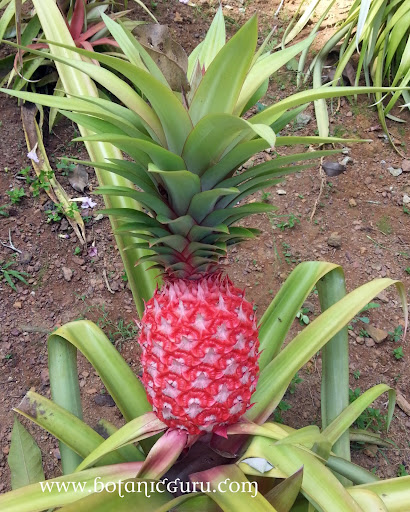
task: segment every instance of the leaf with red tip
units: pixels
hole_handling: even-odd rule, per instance
[[[86,0],[77,0],[75,3],[73,14],[70,22],[69,29],[72,37],[75,42],[81,34],[84,25],[85,15],[85,6]]]
[[[173,429],[167,431],[156,443],[150,451],[138,474],[138,478],[153,479],[159,479],[168,469],[172,467],[187,444],[188,435],[185,431],[177,429]]]

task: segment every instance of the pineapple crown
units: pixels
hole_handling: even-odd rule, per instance
[[[234,225],[248,215],[273,211],[273,205],[256,202],[240,204],[248,195],[279,182],[279,177],[311,166],[300,162],[331,154],[337,151],[313,151],[278,157],[242,171],[240,166],[255,154],[272,147],[319,142],[341,142],[334,138],[274,136],[315,98],[308,90],[298,93],[252,115],[248,111],[267,91],[270,75],[310,45],[313,36],[293,46],[273,53],[265,51],[270,35],[257,51],[257,21],[254,15],[227,43],[223,14],[219,8],[205,39],[187,58],[181,47],[171,40],[163,26],[137,27],[139,40],[119,22],[102,15],[107,27],[129,61],[52,42],[77,54],[77,60],[55,55],[52,59],[83,71],[122,101],[123,105],[102,97],[76,96],[68,91],[68,109],[61,108],[62,98],[47,98],[48,105],[55,103],[62,113],[92,134],[74,140],[110,142],[133,160],[109,159],[103,162],[80,162],[127,178],[130,186],[102,186],[98,190],[109,202],[109,196],[121,196],[135,199],[135,208],[107,208],[104,213],[123,218],[117,233],[137,239],[128,246],[143,254],[137,263],[147,262],[172,277],[193,279],[217,269],[220,258],[225,256],[228,246],[256,236],[259,230]],[[82,60],[81,56],[94,59],[102,63],[104,68]],[[335,91],[326,90],[317,97],[335,96]],[[33,100],[44,101],[42,95],[32,94]],[[35,54],[44,55],[41,51],[31,50]],[[127,81],[118,77],[119,72]]]

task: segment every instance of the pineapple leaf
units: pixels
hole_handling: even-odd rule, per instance
[[[169,89],[169,85],[160,69],[144,48],[126,27],[119,21],[116,23],[108,16],[103,13],[101,16],[107,27],[114,38],[118,43],[130,62],[142,69],[148,70],[150,74]]]
[[[290,108],[321,99],[340,97],[346,95],[350,96],[358,94],[384,92],[388,93],[402,90],[401,88],[393,87],[365,87],[361,86],[355,87],[343,87],[335,86],[333,87],[323,87],[296,93],[272,105],[256,115],[249,120],[252,124],[259,123],[271,125],[277,119],[279,114],[281,115]]]
[[[182,153],[182,157],[186,163],[187,169],[192,172],[199,175],[203,174],[212,163],[217,162],[223,153],[237,138],[242,139],[246,136],[258,131],[244,120],[230,114],[215,113],[207,115],[200,120],[188,137]]]
[[[215,232],[224,233],[229,233],[229,230],[227,226],[223,224],[218,225],[209,227],[206,226],[194,225],[191,229],[188,236],[191,241],[200,241],[210,234]]]
[[[113,123],[108,116],[103,116],[100,112],[97,116],[99,117],[86,114],[74,113],[68,111],[58,110],[59,113],[78,124],[96,133],[102,133],[106,132],[113,133],[120,135],[126,135],[147,140],[151,140],[147,136],[140,131],[131,124],[125,122],[116,116],[112,116]],[[106,118],[110,119],[110,122]]]
[[[217,188],[202,192],[193,196],[190,205],[189,209],[187,213],[194,219],[199,223],[201,223],[208,213],[212,211],[216,203],[221,196],[230,195],[239,191],[235,188]]]
[[[162,244],[175,250],[179,252],[182,252],[188,244],[188,242],[186,238],[180,235],[176,235],[167,233],[167,235],[157,239],[153,240],[150,244],[150,249],[158,245],[158,244]]]
[[[115,234],[132,233],[143,233],[148,232],[156,237],[160,237],[169,235],[169,232],[161,227],[151,226],[148,227],[147,224],[143,223],[133,222],[128,223],[123,224],[115,230]]]
[[[161,214],[168,217],[169,216],[173,218],[174,214],[162,200],[155,196],[146,192],[140,192],[131,188],[119,186],[117,187],[102,186],[97,189],[97,192],[109,196],[121,196],[130,197],[141,203],[145,207],[149,210],[157,214]]]
[[[96,141],[109,142],[121,149],[123,147],[131,148],[131,152],[135,148],[139,151],[142,151],[148,155],[154,164],[169,171],[177,171],[185,168],[185,163],[181,157],[172,152],[167,150],[160,146],[152,142],[127,136],[110,133],[102,133],[93,135],[85,137],[78,137],[72,140],[77,141]],[[130,154],[133,153],[126,151]]]
[[[301,332],[271,361],[265,366],[261,372],[256,390],[252,398],[255,404],[246,414],[247,418],[257,423],[265,421],[277,406],[286,390],[294,374],[321,348],[338,332],[375,296],[390,285],[395,284],[400,296],[407,321],[407,304],[402,283],[385,278],[375,280],[365,284],[351,292],[325,311]],[[265,342],[267,346],[276,340],[270,336]],[[270,312],[266,319],[271,315],[276,318],[274,309],[268,308]],[[272,386],[273,377],[276,385]],[[309,269],[310,263],[304,266]],[[270,348],[268,353],[273,354]]]
[[[255,92],[252,97],[248,100],[247,104],[243,107],[242,112],[239,114],[242,116],[260,100],[266,93],[268,89],[269,85],[269,79],[266,79]]]
[[[42,464],[42,459],[41,452],[37,444],[29,433],[15,416],[13,427],[10,448],[8,459],[8,463],[11,473],[11,481],[12,489],[16,489],[32,483],[45,480]]]
[[[304,111],[309,104],[304,104],[294,109],[285,112],[281,115],[277,117],[275,121],[270,125],[273,131],[277,134],[288,124],[296,118],[298,114]]]
[[[103,209],[98,212],[109,215],[131,219],[143,223],[148,227],[154,226],[155,227],[160,227],[161,225],[158,220],[151,217],[145,213],[141,211],[129,208],[106,208],[108,209]]]
[[[298,43],[285,49],[273,53],[266,57],[258,59],[258,60],[252,67],[248,73],[244,83],[234,111],[234,113],[239,115],[252,97],[270,76],[301,52],[312,44],[315,34],[311,34],[309,37]]]
[[[270,205],[263,203],[253,203],[242,206],[233,208],[228,208],[212,211],[202,222],[202,226],[213,226],[218,224],[227,223],[229,222],[230,224],[242,218],[253,214],[257,214],[270,212],[276,209],[278,209],[272,205]]]
[[[200,69],[207,69],[216,56],[226,43],[225,22],[221,5],[217,11],[204,40],[197,46],[189,56],[188,61],[188,69],[187,76],[192,84],[192,76],[199,62]]]
[[[191,172],[184,170],[170,172],[161,170],[150,164],[148,168],[149,172],[157,174],[163,182],[168,194],[168,202],[177,215],[180,216],[184,215],[187,211],[191,202],[191,198],[202,191],[199,177]]]
[[[66,160],[93,167],[103,170],[106,170],[124,177],[143,190],[158,196],[159,198],[159,194],[156,187],[143,167],[135,162],[132,162],[124,160],[112,160],[111,163],[105,162],[95,162],[72,159],[67,158]]]
[[[190,230],[196,224],[191,216],[186,215],[179,217],[175,219],[171,219],[158,215],[157,220],[162,224],[168,224],[171,232],[175,234],[179,234],[183,236],[187,237]]]
[[[187,112],[182,104],[172,91],[148,72],[137,68],[130,63],[101,53],[84,50],[53,42],[48,43],[69,49],[86,57],[97,60],[122,74],[132,82],[147,98],[152,106],[152,110],[138,95],[139,101],[132,104],[125,95],[127,84],[112,73],[101,67],[79,61],[69,60],[54,56],[49,57],[72,66],[84,72],[112,92],[125,104],[138,113],[151,128],[155,127],[154,132],[159,135],[152,116],[154,111],[163,126],[160,132],[165,133],[165,138],[169,149],[176,154],[180,154],[186,139],[192,128],[191,120]],[[141,101],[152,115],[148,116],[146,111],[140,106]],[[115,80],[119,80],[123,88],[115,88]]]
[[[225,187],[238,186],[239,184],[256,176],[269,175],[277,174],[278,175],[283,175],[293,171],[288,171],[288,169],[292,169],[294,168],[281,167],[287,164],[299,161],[321,158],[322,157],[340,153],[342,150],[335,150],[313,151],[312,152],[295,154],[282,157],[278,157],[253,167],[244,172],[226,180],[222,181],[219,185]],[[315,165],[313,162],[311,166]]]
[[[107,89],[138,115],[143,121],[145,126],[152,136],[165,144],[164,132],[157,115],[149,105],[123,80],[118,77],[112,72],[104,68],[88,62],[66,58],[61,56],[54,55],[44,52],[22,47],[34,54],[51,59],[74,68],[84,73]],[[114,57],[107,56],[97,52],[91,52],[63,44],[47,41],[54,46],[58,46],[102,62],[107,65],[122,73],[133,82],[138,81],[137,87],[142,81],[145,85],[144,89],[152,86],[152,89],[156,91],[155,85],[160,85],[165,91],[169,92],[173,99],[182,106],[174,95],[146,72],[136,68],[131,64]],[[22,46],[12,43],[7,43],[15,47],[19,48]],[[179,122],[179,127],[183,124]],[[47,95],[48,99],[52,97]]]
[[[233,113],[238,98],[255,51],[257,40],[257,21],[255,15],[221,48],[206,71],[195,93],[189,109],[190,116],[195,126],[206,114],[219,113]]]
[[[229,175],[232,175],[237,167],[259,152],[269,147],[269,144],[263,139],[257,139],[245,142],[238,145],[233,149],[221,158],[219,162],[208,169],[205,172],[201,177],[202,190],[208,190],[213,188]]]

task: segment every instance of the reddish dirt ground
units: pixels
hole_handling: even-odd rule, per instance
[[[94,242],[99,255],[90,258],[86,248],[78,250],[79,242],[65,221],[47,223],[48,198],[44,193],[35,199],[18,172],[29,164],[19,110],[14,100],[0,95],[1,128],[0,206],[5,204],[9,217],[0,217],[0,241],[7,242],[10,233],[14,245],[23,252],[25,263],[10,249],[0,245],[0,262],[15,260],[14,269],[28,273],[28,286],[18,282],[16,292],[0,280],[0,491],[8,490],[10,480],[7,462],[13,419],[13,410],[30,388],[50,397],[47,367],[47,334],[58,325],[82,317],[98,322],[111,338],[135,372],[139,371],[137,333],[133,320],[136,316],[131,294],[123,277],[123,268],[107,217],[97,221],[92,214],[86,225],[88,248]],[[410,194],[410,172],[394,177],[387,169],[409,166],[388,144],[378,128],[377,114],[361,100],[356,105],[342,99],[339,111],[331,117],[331,133],[338,136],[368,139],[372,142],[349,144],[351,161],[345,173],[325,181],[320,195],[321,177],[318,166],[287,178],[279,185],[254,196],[250,200],[265,200],[278,206],[277,215],[256,217],[245,222],[263,231],[258,239],[231,250],[223,264],[235,283],[246,288],[248,298],[254,301],[260,317],[296,263],[308,260],[330,261],[344,266],[348,291],[374,278],[385,277],[402,280],[408,292],[410,281],[410,208],[403,208],[403,194]],[[363,391],[382,381],[398,390],[410,401],[410,357],[406,340],[393,341],[392,336],[377,344],[365,331],[368,325],[357,320],[349,333],[351,388]],[[358,446],[352,455],[355,461],[385,477],[397,476],[401,464],[410,472],[410,417],[397,406],[388,436],[396,446],[375,450],[369,446]],[[204,37],[215,9],[214,5],[200,3],[193,7],[172,0],[156,3],[155,14],[161,22],[170,25],[176,40],[182,43],[188,52]],[[319,354],[298,374],[303,381],[286,394],[283,421],[295,427],[320,422],[320,385],[321,359]],[[79,370],[85,419],[93,427],[101,417],[121,425],[121,416],[106,395],[99,379],[87,361],[79,356]],[[404,324],[400,301],[394,288],[389,288],[374,300],[380,306],[366,313],[371,325],[389,332],[398,332]],[[223,10],[232,31],[254,12],[259,12],[261,41],[270,27],[278,4],[276,0],[267,7],[265,2],[232,3]],[[81,146],[69,142],[75,133],[70,123],[62,121],[45,143],[53,169],[61,156],[86,156]],[[61,473],[57,441],[49,434],[24,421],[42,448],[45,473],[48,478]],[[268,95],[261,101],[266,104],[285,96],[294,85],[294,73],[283,69],[271,82]],[[402,152],[409,158],[410,137],[407,128],[388,122]],[[312,118],[306,126],[289,125],[282,133],[312,135],[316,129],[313,107],[306,111]],[[8,189],[23,187],[26,195],[18,204],[9,206]],[[317,297],[312,293],[306,306],[310,321],[320,312]],[[66,176],[57,171],[57,178],[72,196],[79,195],[71,189]],[[285,11],[277,22],[280,28],[288,21],[291,11]],[[255,162],[271,159],[272,155],[267,152],[256,156]],[[383,399],[376,402],[382,416],[387,412]],[[397,359],[392,351],[403,346],[403,357]],[[72,270],[69,281],[64,277],[63,268]],[[90,189],[98,184],[90,171]],[[295,320],[293,334],[303,327]],[[296,225],[280,228],[279,223],[292,223]],[[97,197],[98,207],[102,207],[102,199]],[[408,112],[401,115],[409,122]]]

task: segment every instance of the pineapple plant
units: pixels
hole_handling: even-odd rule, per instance
[[[258,236],[257,230],[235,224],[247,216],[272,210],[274,206],[256,202],[243,202],[249,195],[277,182],[281,176],[307,168],[314,159],[333,154],[338,150],[321,150],[284,155],[246,169],[241,166],[256,153],[272,147],[347,141],[335,138],[276,136],[312,100],[346,94],[347,88],[321,89],[294,94],[256,114],[251,108],[265,92],[270,75],[310,44],[305,42],[272,54],[264,51],[267,40],[255,54],[257,38],[256,18],[252,18],[226,44],[223,16],[219,9],[206,38],[185,61],[181,56],[169,66],[158,67],[160,48],[139,43],[124,27],[104,16],[106,25],[130,62],[107,55],[91,54],[102,66],[98,67],[83,59],[92,53],[71,46],[53,15],[53,0],[33,0],[52,42],[50,47],[68,97],[52,97],[17,91],[5,91],[23,99],[57,108],[78,124],[92,161],[83,163],[94,166],[120,248],[140,316],[144,387],[99,328],[89,321],[76,321],[61,327],[49,337],[49,364],[52,401],[30,390],[15,410],[59,438],[64,476],[44,483],[83,482],[82,490],[45,493],[43,475],[30,476],[27,486],[0,496],[0,507],[7,512],[31,512],[62,506],[64,511],[101,510],[202,510],[206,511],[277,510],[306,510],[311,506],[327,511],[383,510],[409,504],[408,481],[375,482],[375,476],[350,463],[348,428],[366,407],[384,392],[390,392],[388,423],[393,415],[394,402],[391,388],[381,384],[365,392],[359,400],[347,407],[340,398],[346,367],[344,359],[332,368],[342,379],[324,378],[327,402],[339,405],[325,413],[321,431],[314,425],[297,431],[269,420],[296,372],[337,334],[347,339],[346,325],[374,295],[394,283],[404,298],[403,286],[387,278],[368,283],[344,297],[343,273],[334,263],[309,262],[296,267],[257,325],[252,305],[222,271],[219,263],[230,245]],[[76,364],[77,347],[93,365],[127,422],[119,429],[103,421],[107,436],[105,440],[83,422]],[[193,492],[176,498],[168,487],[150,495],[113,493],[112,484],[165,482],[170,474],[183,481],[209,483],[203,495]],[[298,310],[315,284],[324,281],[318,290],[326,310],[282,349],[282,345]],[[266,488],[249,493],[227,492],[220,483],[228,480],[245,485],[254,476],[265,476]],[[95,80],[123,104],[98,95],[85,75]],[[362,486],[342,485],[331,469]],[[364,92],[366,88],[348,88],[350,94]],[[338,444],[347,433],[347,442],[340,451]],[[16,437],[28,439],[16,425]],[[209,433],[191,448],[198,436]]]

